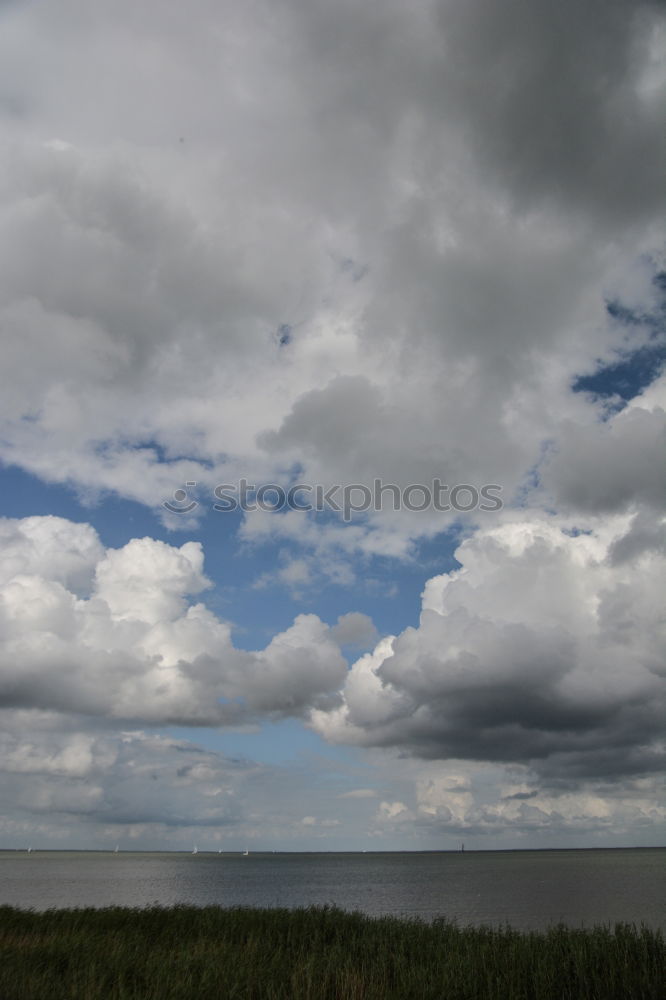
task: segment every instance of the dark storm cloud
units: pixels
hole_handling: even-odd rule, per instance
[[[461,568],[427,582],[419,626],[381,643],[374,653],[357,660],[346,682],[344,705],[329,712],[313,712],[313,723],[331,739],[399,749],[426,759],[487,761],[527,765],[538,773],[566,779],[649,773],[665,761],[662,739],[666,697],[660,598],[666,574],[664,554],[651,549],[620,565],[609,557],[617,538],[626,537],[626,520],[611,532],[572,533],[564,523],[541,517],[530,524],[515,517],[501,526],[477,531],[455,553]]]
[[[648,220],[652,211],[661,212],[664,134],[660,124],[660,98],[655,89],[647,100],[637,83],[650,68],[652,31],[664,9],[660,3],[629,0],[595,0],[581,4],[575,0],[554,3],[519,0],[455,2],[443,0],[436,7],[445,50],[442,62],[443,104],[451,86],[459,103],[463,125],[489,175],[497,177],[519,204],[529,208],[548,201],[585,215],[633,225]]]

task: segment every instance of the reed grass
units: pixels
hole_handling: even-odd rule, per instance
[[[329,907],[292,910],[177,906],[172,908],[51,910],[41,913],[0,906],[0,1000],[381,1000],[581,1000],[666,1000],[663,982],[665,948],[661,932],[624,924],[581,929],[556,926],[544,932],[519,932],[508,928],[463,928],[443,920],[432,923],[390,917],[374,918]]]

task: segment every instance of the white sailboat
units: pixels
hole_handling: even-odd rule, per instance
[[[246,857],[249,856],[249,850],[246,849],[243,853],[242,856]]]
[[[198,854],[198,848],[195,844],[192,851],[193,856],[194,855]]]

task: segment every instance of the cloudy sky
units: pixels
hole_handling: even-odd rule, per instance
[[[430,849],[664,844],[666,825],[663,791],[666,555],[666,303],[662,123],[666,18],[657,0],[247,0],[195,0],[187,5],[146,0],[0,0],[0,378],[0,847],[104,847],[183,849]],[[379,480],[396,488],[368,511],[215,510],[242,478],[254,486],[355,487],[355,503]],[[436,480],[461,500],[449,509],[410,510]],[[471,505],[485,485],[503,504]]]

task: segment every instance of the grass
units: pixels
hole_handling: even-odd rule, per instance
[[[519,932],[506,928],[461,928],[448,922],[427,923],[390,917],[372,918],[327,907],[291,910],[177,906],[173,908],[53,910],[41,913],[0,906],[0,1000],[228,1000],[412,1000],[656,1000],[664,1000],[665,944],[661,932],[631,925],[574,929],[559,925],[545,932]]]

